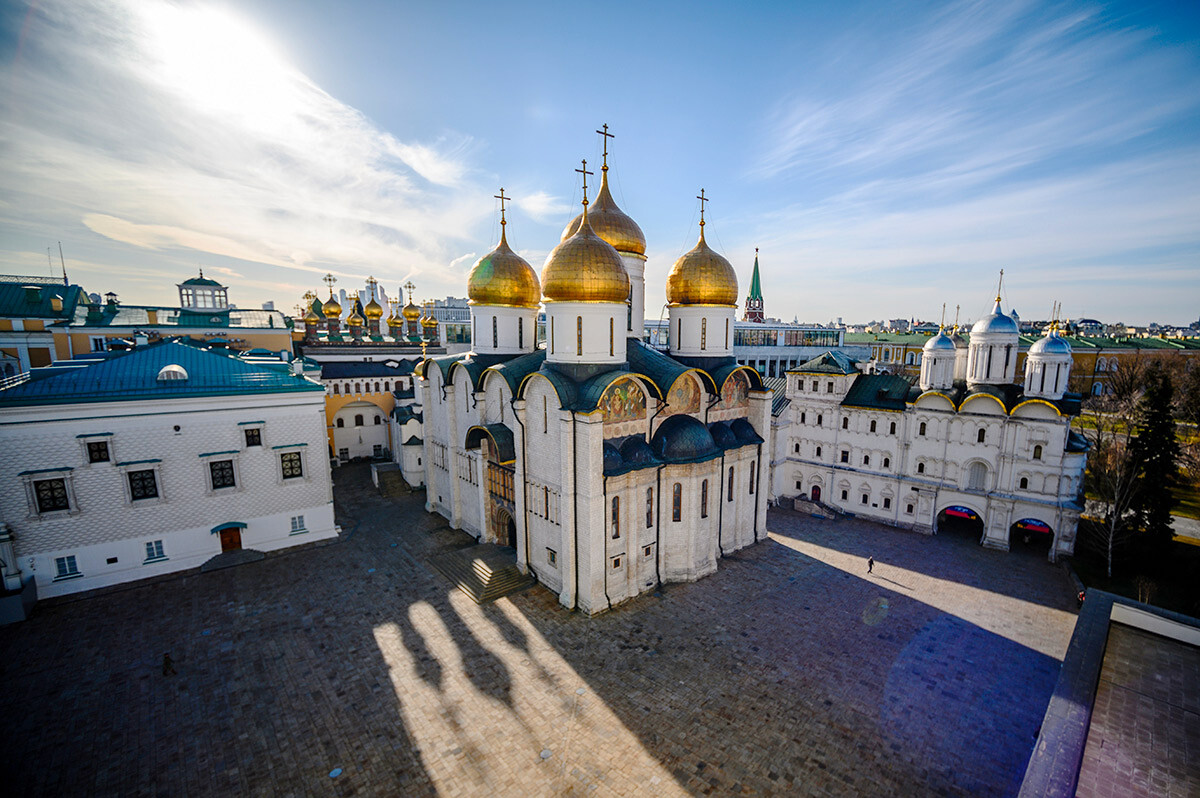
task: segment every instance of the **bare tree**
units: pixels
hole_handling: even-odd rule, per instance
[[[1101,523],[1090,526],[1087,543],[1105,558],[1108,575],[1111,579],[1113,558],[1138,532],[1133,512],[1138,496],[1140,467],[1129,445],[1129,434],[1135,423],[1136,399],[1108,396],[1098,403],[1097,411],[1085,418],[1093,427],[1083,431],[1091,444],[1085,477],[1086,490],[1100,506],[1103,515]]]

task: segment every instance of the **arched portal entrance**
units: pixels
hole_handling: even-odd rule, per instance
[[[815,502],[819,502],[821,499],[821,488],[817,485],[813,485],[810,491],[811,501]]]
[[[936,532],[962,538],[970,539],[978,543],[982,543],[984,532],[984,525],[980,516],[973,510],[964,506],[948,506],[938,513],[936,520]]]
[[[242,522],[230,522],[213,528],[211,532],[219,536],[222,552],[234,551],[242,549],[242,530],[246,528],[246,524]]]
[[[1009,532],[1009,540],[1010,550],[1025,551],[1042,556],[1047,556],[1053,547],[1054,533],[1050,526],[1039,520],[1031,518],[1026,518],[1017,521],[1011,525]]]
[[[498,544],[504,546],[511,548],[516,549],[516,537],[517,533],[515,521],[511,515],[505,510],[500,510],[497,515],[496,534]]]

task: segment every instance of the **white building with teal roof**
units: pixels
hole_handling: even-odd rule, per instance
[[[170,339],[118,353],[100,353],[34,370],[28,380],[0,392],[0,486],[0,555],[6,592],[28,590],[31,580],[41,597],[74,593],[201,566],[219,556],[236,559],[335,536],[329,461],[326,455],[323,387],[290,363],[243,359],[186,339]]]

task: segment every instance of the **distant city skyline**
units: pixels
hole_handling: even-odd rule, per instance
[[[247,308],[270,301],[287,313],[331,271],[348,292],[373,275],[393,298],[407,279],[417,284],[416,300],[463,296],[469,267],[499,239],[498,189],[511,195],[508,240],[537,270],[580,207],[579,160],[585,157],[599,184],[601,124],[610,125],[610,176],[616,200],[647,234],[647,317],[658,318],[667,270],[696,240],[700,188],[713,200],[706,211],[708,241],[734,263],[743,300],[758,246],[767,316],[813,322],[940,317],[943,302],[973,320],[989,312],[1000,268],[1005,270],[1003,306],[1027,319],[1047,318],[1056,299],[1067,317],[1187,326],[1200,309],[1200,6],[1168,3],[771,3],[747,7],[713,3],[497,4],[243,1],[236,4],[118,0],[51,1],[0,7],[0,142],[0,273],[41,274],[57,271],[60,240],[72,282],[141,303],[174,303],[175,284],[202,269],[231,287],[230,301]]]

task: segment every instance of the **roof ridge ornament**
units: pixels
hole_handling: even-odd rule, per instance
[[[705,241],[704,232],[705,222],[704,218],[705,208],[705,203],[711,200],[705,196],[705,189],[702,187],[699,195],[695,198],[700,201],[700,219],[699,223],[700,231],[700,241]]]

